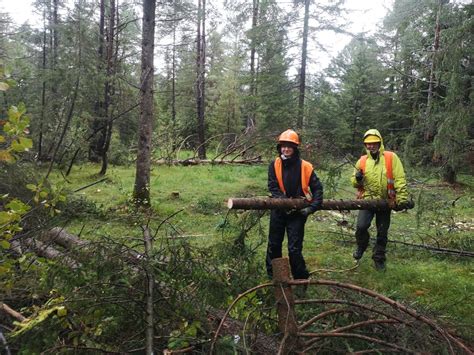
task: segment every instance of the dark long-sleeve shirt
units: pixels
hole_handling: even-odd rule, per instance
[[[296,156],[282,161],[282,173],[283,183],[286,191],[286,195],[280,190],[274,167],[274,161],[269,165],[268,174],[268,188],[273,198],[298,198],[305,197],[302,187],[301,180],[301,168],[302,160]],[[309,206],[315,211],[320,208],[323,200],[323,186],[313,169],[310,177],[309,186],[313,199]]]

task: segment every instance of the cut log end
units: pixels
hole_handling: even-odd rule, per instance
[[[232,199],[228,199],[227,206],[229,209],[232,209],[233,205],[233,201]]]

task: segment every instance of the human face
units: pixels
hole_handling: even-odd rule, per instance
[[[281,148],[281,152],[285,157],[289,158],[294,154],[295,150],[293,146],[286,144],[282,144]]]
[[[379,151],[380,147],[380,142],[377,142],[373,143],[365,143],[365,147],[372,153],[377,153]]]

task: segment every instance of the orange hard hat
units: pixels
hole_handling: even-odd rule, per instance
[[[300,143],[299,137],[297,133],[294,131],[290,129],[289,129],[280,134],[278,141],[279,143],[288,142],[295,143],[293,144],[299,145]]]

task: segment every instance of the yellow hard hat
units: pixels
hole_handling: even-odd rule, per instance
[[[299,137],[297,133],[294,131],[290,129],[289,129],[280,134],[278,141],[279,143],[288,142],[295,143],[293,144],[299,145],[300,143]]]
[[[381,141],[380,137],[379,137],[375,135],[367,135],[364,139],[364,144],[369,143],[380,143]]]

